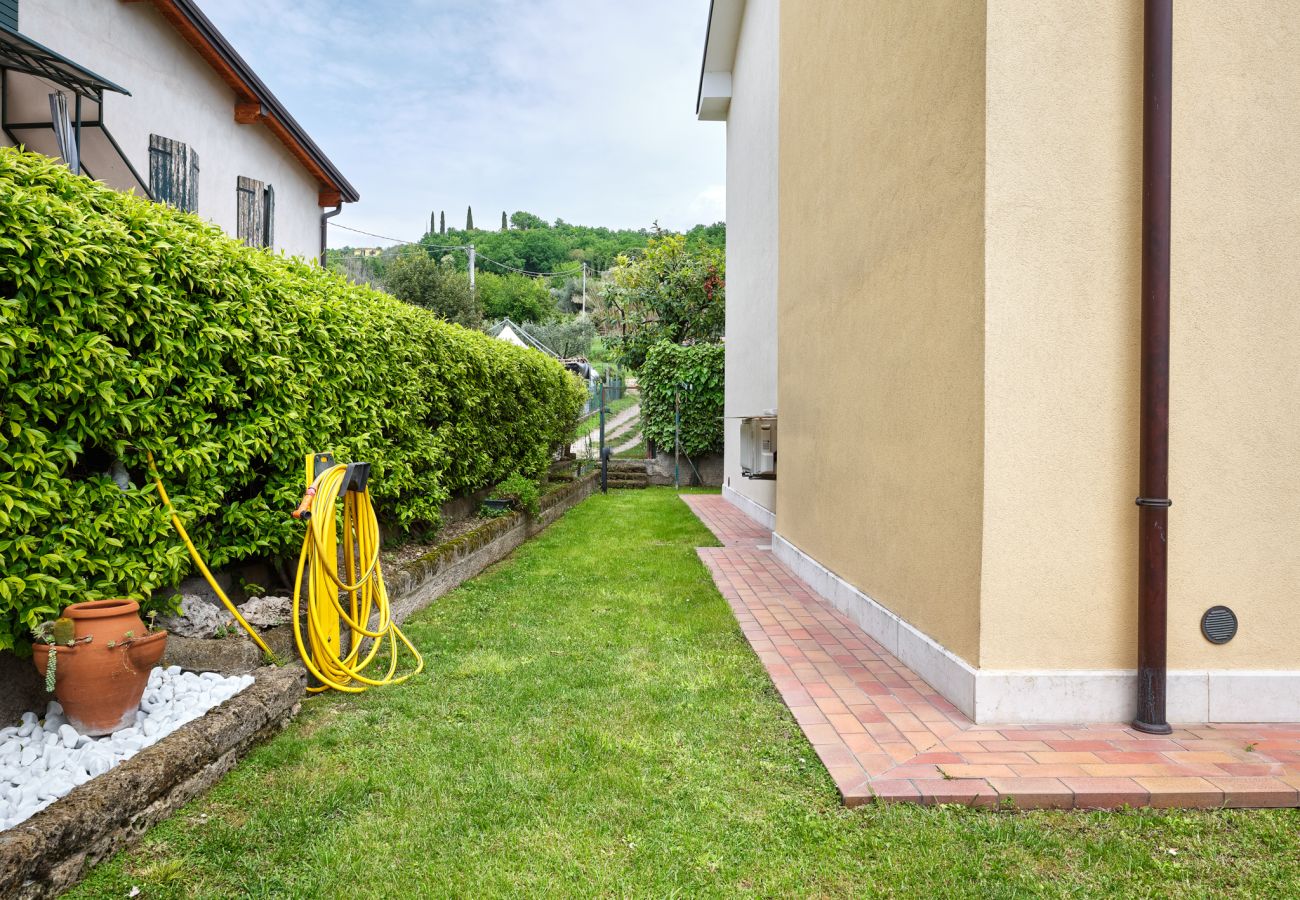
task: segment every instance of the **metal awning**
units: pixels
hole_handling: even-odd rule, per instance
[[[88,99],[99,100],[105,90],[130,96],[130,92],[118,85],[86,69],[58,53],[0,23],[0,68],[31,75],[42,78],[66,88]]]
[[[106,91],[131,96],[129,91],[0,23],[0,130],[13,142],[35,152],[68,161],[59,141],[60,123],[52,111],[51,90],[66,90],[75,95],[74,116],[70,122],[76,143],[76,169],[119,190],[133,190],[143,196],[151,196],[147,183],[134,168],[103,123],[103,100]]]

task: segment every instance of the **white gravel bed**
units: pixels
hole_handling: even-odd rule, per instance
[[[227,677],[216,673],[183,672],[179,666],[153,668],[132,727],[98,738],[81,735],[67,722],[59,702],[49,702],[43,721],[33,712],[23,713],[20,725],[0,729],[0,831],[17,825],[87,781],[102,774],[253,684],[253,675]]]

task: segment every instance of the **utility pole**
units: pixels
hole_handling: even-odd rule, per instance
[[[676,490],[680,490],[680,477],[679,466],[680,444],[680,386],[675,389],[675,430],[674,453],[674,484]]]
[[[582,311],[584,315],[586,311],[587,296],[586,289],[587,267],[585,260],[582,264]]]
[[[603,377],[600,382],[599,434],[601,467],[600,483],[602,493],[608,493],[608,464],[609,454],[606,447],[605,432],[606,411],[605,406],[605,385]]]
[[[469,285],[472,293],[475,289],[476,251],[474,245],[470,244],[468,247],[468,271]]]

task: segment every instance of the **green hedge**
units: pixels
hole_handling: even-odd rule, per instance
[[[701,343],[689,345],[660,342],[651,346],[637,374],[641,400],[641,418],[644,436],[653,440],[661,451],[672,452],[674,446],[675,392],[679,384],[690,384],[690,390],[681,390],[681,450],[689,456],[722,450],[723,437],[725,352],[723,343]]]
[[[399,530],[430,527],[446,499],[498,482],[514,471],[542,474],[555,447],[569,438],[585,395],[580,382],[547,357],[438,320],[433,315],[308,264],[245,247],[197,218],[91,182],[44,157],[0,148],[0,648],[25,647],[29,627],[70,602],[113,596],[145,597],[182,579],[190,565],[146,476],[144,450],[153,450],[172,498],[210,564],[220,566],[252,558],[292,556],[301,542],[301,527],[287,516],[301,495],[305,453],[330,449],[341,459],[372,462],[372,489],[382,514]],[[123,493],[106,474],[115,459],[124,464],[135,487]]]

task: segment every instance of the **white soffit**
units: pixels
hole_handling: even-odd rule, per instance
[[[710,9],[697,103],[697,118],[702,121],[725,121],[728,115],[732,91],[732,74],[746,0],[712,0]]]

